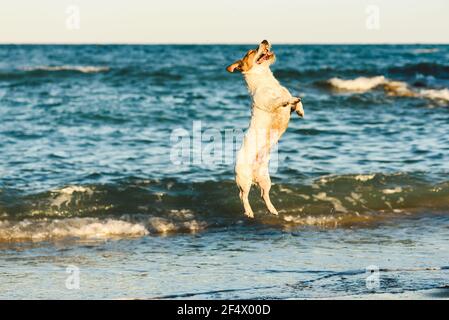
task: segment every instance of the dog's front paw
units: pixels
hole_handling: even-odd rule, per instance
[[[289,102],[293,105],[297,105],[300,101],[301,103],[301,98],[297,97],[293,97],[291,101]]]
[[[303,118],[304,116],[304,112],[301,98],[297,97],[296,96],[293,100],[291,111],[293,112],[294,110],[298,115],[299,117]]]

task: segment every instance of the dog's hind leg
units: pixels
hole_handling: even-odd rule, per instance
[[[238,186],[240,191],[239,195],[245,211],[244,214],[250,218],[254,218],[254,214],[249,202],[249,193],[253,182],[252,179],[250,168],[245,166],[243,167],[238,166],[236,172],[236,182]]]
[[[276,209],[271,202],[269,194],[271,187],[271,180],[268,174],[266,174],[258,176],[258,183],[261,189],[261,195],[267,207],[267,208],[271,214],[278,215],[278,213]]]
[[[252,218],[254,218],[254,214],[249,202],[249,194],[251,187],[251,182],[247,183],[241,183],[243,184],[238,183],[238,184],[240,191],[240,198],[243,204],[245,212],[244,213],[247,217]]]

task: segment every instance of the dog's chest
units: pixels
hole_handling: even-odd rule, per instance
[[[276,112],[272,114],[271,120],[270,127],[271,130],[275,130],[282,134],[286,129],[287,129],[290,118],[290,108],[288,107],[283,107]]]

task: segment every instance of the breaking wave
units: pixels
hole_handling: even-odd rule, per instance
[[[377,88],[382,87],[388,95],[400,97],[410,97],[423,98],[445,102],[449,101],[449,89],[446,88],[442,89],[416,89],[409,86],[406,82],[389,80],[383,76],[377,76],[373,77],[360,77],[353,79],[332,78],[328,80],[328,84],[335,89],[340,91],[358,93],[363,93]]]
[[[383,84],[387,81],[384,76],[370,77],[372,78],[364,77],[360,77],[355,79],[351,79],[347,80],[338,78],[332,78],[328,81],[330,85],[338,89],[346,91],[359,92],[366,92]]]
[[[29,241],[34,241],[55,240],[65,238],[92,239],[102,239],[145,236],[149,232],[143,225],[120,220],[110,219],[106,219],[102,220],[94,218],[69,218],[65,219],[25,219],[21,221],[16,221],[0,220],[0,241],[6,242]]]
[[[434,100],[440,100],[449,101],[449,89],[445,88],[447,89],[435,90],[437,89],[432,89],[420,90],[419,94],[423,97],[428,98]]]
[[[93,238],[97,239],[179,233],[200,232],[210,228],[253,227],[294,228],[300,226],[313,226],[329,228],[364,225],[421,212],[440,212],[449,209],[449,180],[431,184],[423,177],[413,174],[368,174],[358,175],[326,176],[303,184],[274,184],[271,193],[272,200],[279,210],[279,217],[269,215],[255,191],[251,194],[251,202],[256,213],[256,220],[250,221],[243,216],[236,187],[233,181],[212,181],[188,183],[171,180],[129,180],[110,185],[69,186],[59,189],[37,194],[25,194],[12,190],[1,190],[0,195],[0,241],[38,241],[65,238]]]

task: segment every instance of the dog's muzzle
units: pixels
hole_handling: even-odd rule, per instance
[[[267,40],[263,40],[260,44],[258,50],[258,57],[256,61],[257,64],[260,64],[266,60],[270,60],[274,54],[269,50],[271,50],[271,46],[269,42]]]

